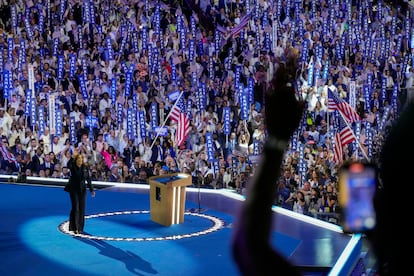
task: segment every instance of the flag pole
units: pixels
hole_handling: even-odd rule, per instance
[[[370,161],[370,159],[366,154],[366,153],[363,148],[362,145],[361,145],[359,140],[354,133],[354,132],[350,126],[346,119],[340,110],[338,110],[342,118],[348,127],[350,128],[351,132],[351,133],[355,139],[356,142],[361,150],[361,151],[366,159],[368,160],[366,161]]]
[[[176,100],[174,104],[170,110],[168,114],[164,120],[164,121],[160,127],[161,128],[165,126],[166,122],[170,116],[171,112],[172,111],[173,111],[179,100],[183,94],[184,92],[184,91],[183,89],[180,93],[180,94]],[[159,135],[159,132],[157,132],[156,136],[153,141],[150,147],[151,150],[153,146]]]

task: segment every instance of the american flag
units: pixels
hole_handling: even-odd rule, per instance
[[[351,105],[344,100],[339,97],[335,92],[328,88],[328,110],[331,111],[337,110],[341,112],[343,114],[347,121],[349,123],[350,123],[362,120],[361,119],[359,115]]]
[[[344,147],[355,140],[355,136],[350,126],[346,124],[342,116],[338,116],[337,118],[339,122],[338,123],[338,131],[335,135],[335,142],[334,157],[334,161],[338,164],[342,162],[343,158],[344,151]]]
[[[18,169],[19,167],[20,169],[20,165],[15,157],[2,142],[0,140],[0,152],[4,160],[9,161],[7,162],[14,163]]]
[[[342,117],[343,116],[338,116],[338,122],[339,120],[338,129],[339,131],[342,144],[342,145],[346,145],[354,141],[355,140],[355,136],[353,132],[353,131],[349,125],[347,125]]]
[[[248,23],[251,17],[252,13],[253,10],[252,10],[242,18],[241,19],[239,24],[233,28],[232,29],[230,35],[233,36],[233,37],[238,35],[241,31]]]
[[[176,140],[177,146],[181,146],[190,132],[190,121],[186,113],[185,112],[185,106],[183,101],[181,97],[176,101],[178,101],[173,107],[170,112],[170,116],[171,120],[173,120],[177,122]]]
[[[334,154],[333,161],[337,164],[338,164],[342,163],[343,159],[343,155],[344,155],[343,149],[340,138],[340,134],[338,133],[336,133],[334,139],[335,143],[334,148]]]

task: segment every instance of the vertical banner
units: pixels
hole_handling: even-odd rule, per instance
[[[88,94],[86,86],[85,77],[83,74],[79,74],[78,76],[79,86],[82,94],[82,98],[84,99],[88,99]]]
[[[249,111],[250,108],[249,107],[248,95],[247,90],[244,89],[242,85],[240,85],[238,91],[239,89],[240,105],[241,110],[240,113],[240,117],[242,120],[246,120],[248,119]]]
[[[193,100],[190,98],[188,98],[187,101],[187,105],[185,109],[186,111],[186,113],[189,119],[192,120],[193,118]]]
[[[291,140],[291,150],[293,151],[297,151],[299,139],[297,138],[300,136],[299,133],[300,130],[298,130],[292,135]]]
[[[173,62],[171,62],[171,82],[174,84],[176,84],[177,78],[177,73],[176,64]]]
[[[58,38],[54,38],[53,40],[52,51],[52,55],[53,57],[57,57],[59,53],[58,54],[59,46],[59,40]]]
[[[138,114],[138,122],[140,134],[140,137],[143,139],[147,137],[146,132],[146,126],[145,115],[144,111],[139,111]]]
[[[63,129],[62,123],[62,119],[63,119],[62,115],[62,111],[58,108],[55,113],[56,131],[55,135],[61,137],[62,135],[62,127]]]
[[[32,91],[30,103],[31,103],[30,110],[31,127],[32,125],[33,129],[35,125],[37,120],[36,111],[37,111],[36,106],[36,98],[33,91]]]
[[[128,137],[132,137],[133,135],[133,126],[132,128],[133,119],[132,121],[133,109],[131,108],[127,108],[127,128],[126,132],[128,136]]]
[[[190,39],[189,42],[189,62],[192,63],[194,61],[195,57],[195,41],[194,39]]]
[[[14,31],[15,31],[16,34],[17,31],[17,27],[18,25],[17,20],[17,16],[16,5],[18,4],[15,4],[10,6],[11,19],[11,23]]]
[[[13,53],[14,49],[14,39],[12,38],[8,38],[7,40],[8,50],[7,48],[8,52],[7,50],[8,56],[8,62],[13,63],[14,63],[14,57]]]
[[[223,119],[224,117],[223,132],[224,134],[229,135],[231,132],[230,115],[230,107],[227,106],[223,108]]]
[[[237,157],[236,156],[232,156],[232,160],[231,164],[233,175],[233,177],[237,175],[238,173],[238,165],[239,161]]]
[[[45,114],[44,110],[44,106],[43,105],[39,105],[41,106],[38,106],[38,135],[41,135],[45,133],[45,119],[44,114]]]
[[[26,91],[26,100],[24,108],[24,115],[29,116],[31,115],[31,104],[32,96],[31,98],[32,92],[32,90],[28,89]]]
[[[63,55],[59,55],[58,57],[57,76],[58,81],[61,81],[63,79],[64,75],[64,57]]]
[[[121,130],[122,127],[123,117],[123,107],[121,103],[118,103],[117,108],[117,118],[118,126]]]
[[[255,139],[253,143],[253,155],[259,155],[261,152],[261,143],[260,141]]]
[[[353,81],[350,81],[349,90],[349,103],[355,110],[356,104],[356,84],[355,80],[351,80]]]
[[[220,167],[219,161],[218,159],[214,159],[212,163],[213,170],[214,176],[215,179],[218,175]],[[214,187],[217,188],[219,187]]]
[[[49,113],[48,111],[49,119],[49,126],[51,136],[56,134],[56,104],[55,95],[51,95],[53,94],[49,95],[48,105]]]
[[[314,72],[314,65],[315,64],[311,63],[308,68],[308,86],[311,87],[313,86]]]
[[[208,65],[208,71],[209,79],[212,80],[215,78],[215,74],[214,61],[212,56],[209,56]]]
[[[234,80],[234,86],[237,87],[238,87],[238,86],[240,82],[241,66],[242,65],[236,65],[235,71],[236,69]]]
[[[374,137],[373,132],[371,128],[371,124],[370,122],[366,122],[365,131],[366,140],[365,141],[367,145],[368,143],[368,149],[367,154],[369,158],[372,158],[373,154],[373,135]]]
[[[74,78],[76,70],[76,56],[73,54],[69,54],[69,78],[72,79]]]
[[[211,162],[214,160],[214,148],[212,134],[211,132],[207,132],[206,135],[206,141],[207,159],[210,163]]]
[[[150,115],[151,121],[151,125],[152,129],[156,128],[159,124],[158,113],[158,107],[156,102],[152,102],[150,106],[150,111],[151,117]],[[164,122],[160,122],[161,124]]]
[[[76,134],[75,123],[75,118],[76,117],[72,116],[70,118],[70,124],[69,128],[70,136],[70,144],[73,145],[77,142]]]
[[[105,41],[106,41],[106,44],[107,60],[112,60],[116,59],[114,57],[114,51],[112,46],[112,42],[110,37],[107,37]]]
[[[365,101],[365,110],[371,110],[371,105],[369,89],[369,85],[365,84],[363,86],[363,97]]]
[[[11,74],[8,70],[4,70],[3,75],[3,95],[5,99],[9,99],[11,93],[10,92],[11,86],[10,88],[9,79],[10,79],[9,76]]]
[[[298,145],[299,151],[299,159],[298,170],[299,174],[303,177],[302,178],[301,180],[303,184],[306,180],[308,167],[307,162],[304,158],[304,148],[305,148],[303,144],[299,144],[301,145]]]
[[[134,64],[130,64],[130,66],[125,74],[126,73],[125,90],[125,97],[128,98],[130,96],[132,80],[133,76],[134,66],[135,68]]]
[[[4,66],[4,46],[2,45],[0,45],[0,75],[3,74]]]
[[[272,25],[272,48],[274,53],[276,52],[278,36],[277,33],[278,35],[278,21],[275,21]]]
[[[18,75],[22,78],[21,74],[22,76],[23,67],[26,62],[26,57],[25,59],[26,51],[26,47],[25,40],[21,39],[23,40],[20,40],[20,45],[18,53],[18,65],[17,63],[18,71]]]
[[[328,79],[329,75],[329,62],[330,61],[326,60],[324,65],[322,74],[322,78],[325,82]]]
[[[110,91],[111,99],[112,103],[115,103],[116,101],[116,95],[117,81],[115,77],[114,76],[111,80],[111,84]]]
[[[138,138],[137,137],[138,131],[137,124],[138,126],[137,117],[137,110],[138,109],[134,108],[132,110],[133,114],[132,112],[132,136],[129,138],[134,139]]]

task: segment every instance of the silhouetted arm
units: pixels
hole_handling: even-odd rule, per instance
[[[247,196],[235,225],[232,247],[234,258],[242,275],[299,275],[298,271],[282,256],[271,247],[270,236],[272,229],[273,213],[271,209],[276,193],[277,186],[276,182],[280,174],[280,168],[285,149],[291,136],[298,126],[303,113],[303,104],[296,100],[293,87],[291,83],[296,69],[296,59],[291,57],[286,65],[281,65],[276,72],[273,82],[266,99],[266,124],[268,136],[260,163],[253,178],[249,180]]]

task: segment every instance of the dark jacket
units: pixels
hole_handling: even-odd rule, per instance
[[[65,187],[65,191],[69,192],[82,193],[86,192],[87,187],[92,193],[94,190],[94,188],[92,184],[89,169],[85,164],[82,164],[81,167],[76,166],[75,161],[72,157],[68,162],[68,167],[70,171],[71,174],[68,182],[66,186]]]

